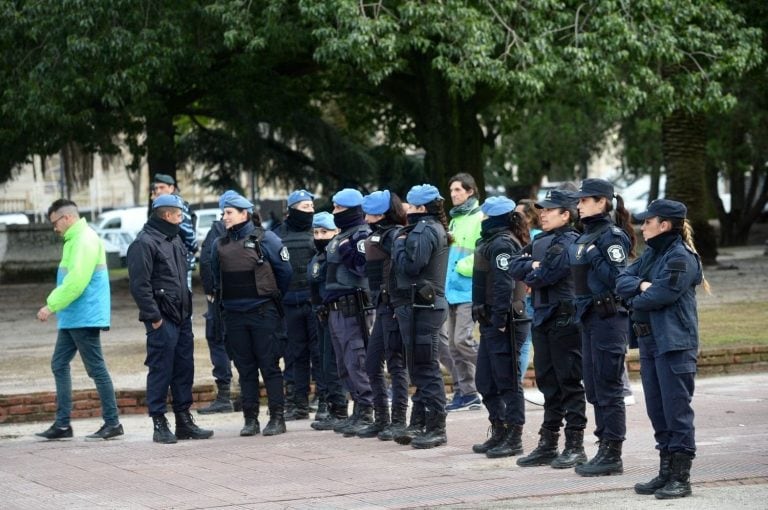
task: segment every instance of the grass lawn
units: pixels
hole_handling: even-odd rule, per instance
[[[726,304],[716,307],[699,310],[700,342],[702,347],[723,347],[741,345],[768,345],[768,307],[765,302],[744,302]]]

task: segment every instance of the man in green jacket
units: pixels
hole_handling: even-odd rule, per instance
[[[72,406],[72,387],[70,369],[70,362],[78,351],[89,376],[94,380],[101,402],[104,425],[96,432],[85,437],[87,441],[107,440],[124,435],[123,428],[118,419],[118,410],[113,385],[103,357],[100,339],[100,330],[108,330],[110,326],[110,290],[105,251],[102,241],[79,214],[76,204],[70,200],[58,199],[49,207],[48,216],[54,230],[64,241],[63,253],[57,274],[57,286],[47,297],[46,304],[39,309],[36,317],[43,323],[53,314],[58,315],[58,335],[51,363],[57,394],[57,408],[55,422],[50,428],[36,435],[48,440],[68,439],[73,437],[70,417]]]

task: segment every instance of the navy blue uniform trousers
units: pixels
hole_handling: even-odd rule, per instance
[[[483,398],[483,402],[488,410],[490,421],[503,421],[509,424],[523,426],[525,422],[524,403],[524,397],[522,386],[519,381],[519,358],[522,347],[530,331],[530,324],[516,324],[514,330],[514,357],[513,353],[513,342],[509,331],[503,332],[491,325],[480,325],[481,339],[479,345],[475,380],[477,388]]]
[[[361,324],[356,316],[346,317],[338,310],[330,310],[328,316],[332,343],[340,378],[342,382],[348,389],[355,403],[367,407],[373,406],[373,394],[365,367],[366,348],[362,333]]]
[[[160,328],[153,329],[150,322],[145,322],[147,350],[145,364],[148,368],[146,397],[149,416],[159,416],[166,413],[166,405],[169,386],[171,391],[173,412],[180,412],[188,410],[192,403],[192,388],[194,377],[194,345],[191,318],[184,320],[181,325],[177,325],[164,317]]]
[[[394,316],[394,311],[389,305],[380,303],[376,310],[376,317],[367,348],[366,359],[366,368],[373,392],[374,404],[376,408],[388,408],[388,399],[386,391],[386,379],[384,371],[384,365],[385,361],[392,385],[392,408],[408,409],[408,380],[403,351],[403,344],[398,324]]]
[[[294,386],[294,391],[297,400],[306,399],[310,391],[311,367],[311,355],[313,344],[317,344],[317,333],[316,324],[310,302],[298,305],[284,305],[287,336],[287,358],[292,359],[292,371]]]
[[[215,307],[219,306],[214,303],[208,302],[205,317],[205,335],[209,350],[210,358],[212,365],[212,374],[217,384],[221,384],[230,385],[232,377],[231,361],[226,350],[224,338],[223,325],[218,323],[221,319],[221,315],[217,320]]]
[[[596,424],[595,435],[601,440],[624,441],[626,432],[626,415],[623,397],[623,385],[622,376],[624,365],[629,323],[626,315],[618,313],[608,318],[600,318],[594,310],[589,310],[582,317],[582,339],[583,377],[587,401],[593,405]]]

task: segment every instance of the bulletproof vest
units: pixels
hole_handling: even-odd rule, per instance
[[[389,292],[389,277],[392,265],[391,252],[392,247],[389,245],[390,254],[384,248],[382,243],[391,242],[391,232],[398,227],[392,226],[386,228],[378,229],[367,238],[365,240],[366,272],[368,277],[370,289],[375,292],[382,290]]]
[[[261,245],[264,233],[263,229],[257,227],[248,237],[237,240],[226,237],[220,239],[217,246],[220,265],[222,295],[222,299],[249,299],[261,297],[270,297],[278,293],[278,289],[272,267],[269,261],[264,257]]]
[[[312,230],[302,231],[296,231],[289,228],[285,222],[276,231],[290,255],[290,262],[293,272],[288,291],[299,291],[308,289],[307,272],[307,267],[315,252]]]
[[[517,238],[510,232],[505,230],[492,236],[488,239],[479,241],[475,251],[474,258],[472,285],[472,299],[473,303],[478,304],[493,305],[494,301],[493,290],[493,274],[491,270],[491,259],[490,248],[493,242],[500,236],[506,236],[510,238],[519,251],[521,244]],[[525,285],[515,280],[513,294],[510,298],[510,303],[524,301],[527,289]]]
[[[591,266],[586,254],[588,247],[595,242],[610,225],[605,225],[594,232],[582,234],[573,244],[570,249],[570,256],[571,272],[574,284],[574,291],[576,297],[592,296],[593,293],[589,287],[588,280],[589,273]]]
[[[438,247],[433,252],[427,265],[421,271],[419,283],[429,283],[432,287],[436,296],[445,297],[445,283],[449,252],[448,239],[445,229],[441,223],[432,218],[428,218],[420,221],[414,228],[412,232],[418,232],[423,230],[429,225],[435,230],[438,241]]]
[[[328,245],[326,250],[327,258],[327,265],[326,290],[331,291],[353,291],[359,288],[369,290],[368,278],[359,276],[353,273],[344,265],[338,248],[342,241],[349,239],[355,234],[359,232],[370,232],[368,225],[360,225],[351,228],[335,236]],[[365,243],[362,239],[359,243]]]
[[[532,289],[533,306],[536,308],[547,306],[551,304],[558,304],[563,301],[572,300],[574,291],[574,284],[572,278],[563,278],[552,285],[542,288]],[[537,236],[533,244],[532,259],[539,261],[544,261],[549,254],[558,255],[566,249],[563,245],[554,242],[559,236],[555,233],[546,232]],[[560,235],[573,235],[573,231],[568,231]]]

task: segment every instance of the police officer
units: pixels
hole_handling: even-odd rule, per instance
[[[183,201],[176,195],[169,194],[157,197],[152,203],[153,213],[141,231],[128,248],[127,263],[131,293],[139,308],[139,320],[144,322],[147,336],[147,355],[145,363],[148,368],[146,398],[148,410],[154,425],[153,441],[165,444],[176,443],[177,439],[207,439],[213,435],[213,431],[199,428],[194,422],[189,410],[193,401],[192,388],[194,378],[193,335],[191,319],[192,309],[192,296],[187,284],[187,251],[179,236],[179,225],[182,221]],[[165,415],[169,387],[171,391],[176,423],[175,434],[170,432]]]
[[[226,350],[219,298],[215,293],[213,272],[211,266],[211,249],[215,240],[226,234],[226,228],[222,220],[217,220],[212,223],[200,250],[200,276],[207,302],[207,310],[205,314],[205,334],[212,366],[212,373],[217,389],[217,397],[207,407],[198,409],[198,414],[209,414],[234,412],[234,407],[231,400],[231,382],[232,378],[231,361]],[[237,192],[231,190],[224,193],[219,200],[219,207],[223,209],[225,197]]]
[[[534,205],[539,211],[543,231],[524,250],[524,255],[513,262],[511,270],[515,278],[523,280],[530,289],[534,311],[533,324],[534,367],[537,386],[544,394],[544,414],[538,446],[528,455],[517,460],[519,467],[550,465],[555,468],[570,468],[587,461],[583,445],[583,436],[587,421],[585,395],[582,379],[581,337],[578,328],[573,322],[574,289],[568,254],[569,248],[580,235],[572,226],[576,215],[576,201],[566,190],[551,190],[544,199]],[[558,449],[559,434],[565,418],[565,448],[560,455]]]
[[[693,244],[692,229],[686,220],[687,208],[680,202],[662,199],[653,201],[646,211],[635,216],[643,223],[641,228],[647,247],[642,256],[617,277],[616,284],[617,293],[627,301],[631,309],[633,339],[639,344],[642,383],[646,400],[647,413],[651,421],[660,457],[659,475],[649,482],[635,484],[637,494],[654,494],[659,500],[691,496],[690,477],[691,464],[696,452],[694,433],[694,414],[691,404],[697,367],[698,327],[695,287],[702,284],[707,292],[710,288],[703,277],[702,264]]]
[[[313,216],[313,233],[316,253],[311,260],[307,269],[312,304],[317,326],[318,341],[321,360],[319,376],[316,380],[321,390],[320,400],[327,404],[327,412],[323,415],[319,408],[311,427],[316,430],[332,430],[343,420],[348,419],[348,403],[339,377],[336,359],[330,335],[328,323],[328,308],[323,304],[327,294],[325,288],[327,269],[326,248],[335,235],[339,232],[335,225],[333,215],[327,212],[320,212]]]
[[[614,293],[616,276],[625,267],[628,257],[634,256],[634,233],[628,212],[624,207],[622,197],[615,194],[612,183],[601,179],[585,179],[574,196],[579,199],[577,206],[585,231],[571,246],[569,254],[575,289],[575,320],[581,324],[582,332],[583,377],[587,400],[593,405],[596,423],[595,434],[600,442],[597,454],[586,463],[575,466],[575,472],[583,476],[623,474],[621,453],[626,431],[626,418],[623,394],[622,374],[627,343],[628,327],[626,311],[616,299]],[[614,197],[617,202],[615,221],[610,216]]]
[[[294,399],[287,407],[286,420],[300,420],[309,418],[309,404],[311,353],[317,351],[317,335],[316,322],[312,310],[307,272],[307,267],[315,252],[312,228],[312,221],[314,213],[313,195],[306,190],[300,189],[292,192],[287,198],[288,212],[286,219],[274,231],[282,241],[289,253],[293,274],[289,288],[283,298],[287,339],[285,358],[286,362],[286,372],[291,371],[289,378],[293,385],[285,397]]]
[[[452,240],[447,228],[448,224],[443,206],[444,201],[436,187],[429,184],[413,186],[406,196],[409,207],[407,216],[408,226],[402,229],[395,242],[393,256],[398,289],[410,292],[410,302],[396,307],[395,312],[404,344],[410,378],[416,389],[412,398],[413,404],[409,426],[393,438],[400,444],[411,444],[414,448],[425,449],[442,445],[447,442],[446,429],[446,398],[443,380],[438,361],[439,331],[448,314],[448,303],[445,297],[445,282],[448,259],[448,246]]]
[[[371,231],[364,219],[364,214],[361,208],[363,197],[359,191],[346,187],[332,197],[334,222],[340,231],[330,242],[326,250],[327,257],[326,294],[324,302],[328,310],[328,319],[333,347],[341,380],[349,391],[354,402],[353,416],[336,424],[334,432],[342,433],[361,424],[368,425],[373,422],[373,395],[365,366],[366,343],[369,335],[368,313],[369,301],[368,294],[369,288],[365,265],[365,241]]]
[[[227,235],[214,241],[211,262],[215,286],[221,297],[228,349],[239,373],[244,424],[240,436],[252,436],[261,432],[258,420],[259,404],[259,370],[266,386],[270,419],[262,434],[267,436],[285,433],[283,386],[275,334],[282,320],[280,309],[282,293],[287,290],[292,273],[287,250],[276,235],[263,229],[257,216],[253,217],[253,204],[239,194],[231,194],[223,199],[223,221],[227,229]]]
[[[473,318],[478,321],[481,335],[477,361],[476,384],[488,411],[491,424],[491,436],[485,443],[473,445],[473,451],[494,459],[522,454],[522,432],[525,421],[523,392],[519,377],[519,358],[522,347],[530,331],[530,322],[527,318],[525,308],[526,287],[515,280],[510,269],[513,259],[518,256],[529,240],[528,226],[523,216],[515,211],[515,202],[508,198],[500,196],[488,198],[481,207],[484,218],[481,223],[481,235],[474,253],[473,284]]]
[[[393,289],[391,285],[392,263],[392,250],[396,236],[405,222],[405,214],[400,198],[388,190],[380,190],[364,197],[362,206],[366,221],[374,230],[365,242],[366,267],[371,293],[371,301],[377,313],[366,352],[366,368],[373,392],[375,415],[375,422],[356,431],[358,437],[379,437],[383,440],[392,440],[394,436],[390,421],[390,414],[384,365],[385,360],[392,383],[392,420],[397,428],[404,429],[408,404],[408,381],[403,353],[403,344],[391,299]]]
[[[191,276],[195,266],[195,254],[198,250],[198,246],[195,228],[195,218],[194,213],[190,210],[188,202],[182,200],[183,207],[182,212],[182,221],[179,227],[179,234],[187,250],[187,262],[188,266],[187,277],[187,283],[191,291]],[[152,198],[154,199],[163,195],[172,194],[180,197],[178,184],[172,176],[166,174],[158,173],[154,175],[152,186]]]

